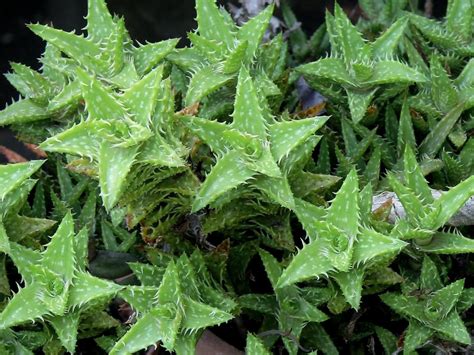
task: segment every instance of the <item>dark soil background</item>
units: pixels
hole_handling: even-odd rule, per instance
[[[17,0],[13,1],[3,1],[0,13],[0,73],[6,73],[10,69],[9,61],[19,62],[37,69],[39,65],[37,59],[43,51],[44,43],[25,26],[26,23],[35,23],[52,24],[56,27],[69,31],[82,29],[85,25],[84,17],[87,11],[87,0]],[[142,42],[148,41],[152,42],[175,37],[182,37],[181,45],[185,45],[186,32],[196,28],[195,21],[194,0],[107,0],[109,8],[112,12],[125,17],[127,27],[133,39]],[[307,0],[288,0],[291,5],[304,30],[310,35],[324,20],[324,12],[326,8],[333,9],[334,0],[325,1]],[[7,129],[0,128],[0,145],[9,147],[28,157],[32,156],[24,147],[17,143]],[[0,75],[0,109],[18,95],[5,78]],[[352,17],[357,17],[359,13],[356,0],[339,0],[339,2]],[[446,0],[432,0],[434,16],[439,17],[445,12]],[[224,6],[232,1],[226,0],[218,0]],[[0,162],[6,162],[0,153]]]

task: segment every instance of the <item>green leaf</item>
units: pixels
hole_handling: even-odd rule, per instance
[[[397,337],[391,332],[383,327],[375,326],[374,328],[377,336],[383,348],[386,355],[391,354],[393,354],[397,349]]]
[[[164,347],[171,351],[175,343],[181,318],[181,311],[177,310],[174,318],[170,318],[170,312],[163,308],[155,308],[137,321],[131,328],[114,346],[109,353],[111,355],[124,355],[133,353],[145,348],[156,343],[161,340]]]
[[[256,336],[248,332],[247,336],[245,352],[248,355],[270,355],[270,353],[266,348],[262,341]]]
[[[288,266],[283,272],[278,282],[276,287],[280,288],[315,277],[319,277],[327,273],[333,269],[333,266],[330,260],[326,257],[325,252],[327,246],[324,241],[316,239],[303,247],[293,258]]]
[[[101,190],[101,194],[104,205],[107,210],[111,210],[118,201],[119,199],[128,174],[135,160],[137,153],[137,147],[123,148],[114,147],[110,142],[103,142],[99,152],[99,179]]]
[[[75,270],[74,233],[74,224],[71,213],[67,213],[62,221],[47,247],[46,251],[43,254],[42,265],[58,275],[61,275],[64,282],[71,284]]]
[[[194,211],[198,211],[215,200],[224,193],[234,188],[250,179],[255,173],[255,172],[246,167],[245,163],[238,151],[230,151],[222,157],[218,159],[211,171],[207,176],[196,196],[192,209]]]
[[[248,41],[243,41],[238,44],[227,57],[223,63],[222,73],[227,74],[234,74],[238,72],[241,68],[242,64],[246,58],[246,52],[248,48]]]
[[[182,304],[184,308],[184,314],[181,326],[184,331],[194,331],[226,322],[235,317],[230,314],[219,309],[194,300],[186,296],[184,296],[182,300]]]
[[[404,161],[404,172],[405,182],[408,188],[416,192],[419,196],[421,201],[425,206],[430,203],[434,201],[431,191],[427,182],[424,177],[423,173],[420,167],[417,162],[415,155],[411,149],[408,145],[405,146]]]
[[[139,286],[128,286],[119,292],[118,296],[124,299],[136,312],[143,313],[149,312],[151,310],[156,306],[154,298],[155,298],[157,291],[157,287]]]
[[[273,156],[277,162],[279,161],[289,154],[292,150],[307,140],[312,134],[323,126],[328,121],[329,117],[320,116],[320,117],[309,118],[291,121],[280,121],[270,126],[269,130],[270,142],[270,146]]]
[[[80,312],[69,312],[60,316],[55,316],[48,319],[65,349],[72,354],[75,352],[76,345],[78,332],[79,320]]]
[[[337,272],[332,275],[341,289],[342,293],[347,301],[355,310],[359,309],[362,293],[362,287],[365,273],[363,268],[354,268],[348,272]]]
[[[10,243],[5,229],[3,224],[0,219],[0,252],[8,254],[10,253]]]
[[[334,11],[334,17],[335,29],[337,30],[338,40],[345,61],[348,68],[352,61],[361,61],[369,59],[369,47],[364,42],[362,36],[346,15],[341,7],[337,4],[335,4]]]
[[[455,107],[459,100],[457,92],[446,71],[442,66],[438,58],[433,55],[430,62],[431,76],[431,96],[432,100],[439,109],[440,111],[445,113],[448,112]]]
[[[348,97],[348,102],[351,114],[352,122],[356,123],[360,122],[364,117],[369,106],[374,96],[376,89],[369,92],[360,91],[356,91],[351,89],[345,89]]]
[[[33,321],[43,316],[48,313],[48,309],[41,300],[43,295],[43,285],[36,283],[20,289],[8,303],[0,315],[0,329],[4,329],[21,324],[27,321]]]
[[[450,32],[458,34],[466,40],[470,40],[472,35],[473,8],[472,2],[460,0],[452,0],[448,2],[448,7],[446,15],[446,27]]]
[[[81,69],[77,69],[77,76],[80,81],[82,94],[86,104],[86,108],[90,118],[94,120],[103,119],[111,120],[112,119],[122,119],[127,116],[127,112],[117,99],[113,95],[104,85]]]
[[[400,41],[403,35],[408,23],[408,17],[402,17],[395,22],[381,35],[371,44],[372,49],[374,58],[378,58],[382,59],[388,56],[393,56]]]
[[[12,124],[19,124],[33,122],[42,120],[50,118],[51,114],[47,109],[34,103],[31,99],[22,99],[22,100],[15,102],[10,105],[5,107],[0,113],[0,126]]]
[[[458,234],[452,233],[439,232],[434,234],[430,242],[425,245],[418,245],[417,248],[426,253],[443,254],[455,254],[474,253],[474,239],[464,237]]]
[[[393,174],[392,172],[387,175],[390,186],[397,195],[405,210],[407,215],[407,219],[412,223],[416,225],[427,214],[420,200],[417,196],[414,191],[403,185]]]
[[[357,237],[357,243],[355,243],[353,255],[353,260],[354,264],[363,263],[378,257],[383,256],[397,254],[408,244],[401,240],[384,235],[370,229],[364,228]]]
[[[79,307],[93,300],[106,298],[114,295],[123,288],[123,287],[112,282],[92,276],[92,275],[86,272],[78,272],[75,277],[73,286],[70,289],[68,303],[70,307]]]
[[[20,92],[23,97],[35,99],[40,102],[44,102],[52,90],[51,84],[39,73],[25,65],[17,63],[11,63],[14,73],[5,75],[11,84]]]
[[[196,6],[198,29],[199,34],[208,40],[212,40],[223,43],[226,47],[231,48],[234,42],[234,27],[229,24],[217,7],[214,0],[196,0]]]
[[[223,86],[233,78],[233,75],[226,74],[222,73],[216,68],[212,66],[204,66],[204,67],[197,69],[192,77],[188,87],[185,100],[186,106],[190,106],[195,103],[200,101],[203,98]]]
[[[405,150],[407,146],[414,150],[417,147],[413,128],[413,124],[408,105],[407,100],[404,100],[400,115],[400,119],[398,131],[397,142],[397,151],[399,156],[402,156],[402,154]]]
[[[104,138],[101,132],[108,130],[108,126],[105,121],[97,121],[87,120],[89,121],[84,121],[50,138],[40,144],[40,148],[48,151],[76,155],[83,156],[92,159],[97,159],[98,157],[99,147]]]
[[[406,331],[404,343],[404,350],[409,353],[410,352],[414,352],[416,348],[424,344],[432,335],[434,331],[427,327],[426,327],[421,323],[417,321],[411,320]]]
[[[249,44],[246,50],[246,56],[247,60],[253,58],[257,50],[261,44],[264,34],[267,29],[274,10],[274,5],[272,4],[268,6],[256,16],[248,20],[239,30],[237,34],[237,38],[241,41],[245,41]]]
[[[4,202],[3,201],[8,193],[19,187],[22,183],[34,173],[42,166],[45,161],[43,160],[37,160],[25,163],[21,163],[4,165],[0,165],[0,201]]]
[[[89,38],[96,43],[100,43],[106,40],[112,36],[116,29],[116,25],[112,17],[107,8],[106,4],[104,0],[89,0],[88,3],[88,13],[86,17],[87,22],[86,29],[88,33]]]
[[[276,258],[268,252],[260,248],[259,254],[262,261],[268,278],[273,288],[276,289],[277,282],[281,275],[282,269],[278,262]]]
[[[381,60],[376,62],[373,68],[373,76],[367,81],[363,83],[366,85],[376,85],[396,83],[409,83],[418,82],[422,83],[427,81],[427,78],[421,73],[416,70],[411,68],[405,64],[397,61],[387,60]]]
[[[97,45],[81,36],[66,32],[46,26],[37,24],[32,24],[28,26],[33,32],[44,40],[53,45],[81,65],[91,70],[97,70],[101,71],[101,64],[97,58],[101,55],[101,50]]]
[[[168,39],[170,40],[161,41],[157,43],[151,43],[144,45],[138,47],[133,49],[133,55],[135,67],[138,73],[142,75],[147,73],[169,54],[171,53],[178,43],[179,39]]]
[[[428,228],[435,230],[446,224],[449,220],[465,203],[470,197],[474,195],[474,176],[470,177],[441,195],[432,205],[432,211],[421,222],[423,226],[427,225]]]
[[[147,127],[152,118],[160,88],[160,83],[163,73],[163,66],[156,68],[151,71],[127,90],[125,91],[120,100],[133,114],[133,119],[138,123],[145,127]]]
[[[439,121],[436,124],[421,143],[419,147],[420,153],[425,154],[431,157],[434,157],[440,149],[464,110],[464,104],[460,103],[451,110]]]
[[[328,79],[337,83],[347,85],[354,86],[356,85],[351,76],[347,73],[345,65],[343,60],[338,58],[333,58],[324,58],[314,62],[307,64],[302,65],[296,68],[297,72],[301,73],[305,77],[323,78]]]
[[[331,223],[334,226],[345,232],[350,238],[354,238],[358,233],[359,221],[359,206],[358,195],[359,191],[357,174],[355,170],[352,170],[346,178],[327,211],[327,222]]]
[[[242,67],[239,74],[236,97],[234,105],[233,120],[232,126],[239,131],[253,135],[261,139],[265,139],[267,132],[265,119],[262,110],[257,92],[249,73],[245,67]]]
[[[446,318],[439,322],[435,322],[430,326],[445,336],[455,341],[463,344],[470,345],[471,343],[471,339],[470,335],[458,313],[452,311]]]
[[[430,257],[424,256],[420,276],[420,285],[421,289],[427,291],[431,292],[442,288],[443,286],[436,264],[432,261]]]

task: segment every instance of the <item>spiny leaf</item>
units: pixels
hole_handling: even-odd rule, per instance
[[[474,195],[474,176],[470,177],[441,195],[432,205],[432,211],[426,217],[426,223],[430,225],[428,227],[435,230],[444,225],[464,204],[470,197]],[[425,223],[422,219],[422,226]]]
[[[109,126],[103,121],[86,120],[58,134],[47,139],[47,140],[40,144],[40,148],[48,151],[75,155],[84,156],[93,159],[97,159],[100,145],[104,138],[101,133],[109,130]]]
[[[178,309],[178,312],[174,318],[170,318],[169,312],[162,308],[156,308],[146,314],[135,323],[131,328],[115,345],[110,352],[111,355],[122,355],[133,353],[156,343],[161,340],[163,343],[164,347],[171,351],[173,349],[176,338],[181,317],[181,313]]]
[[[161,78],[163,73],[163,66],[156,68],[146,75],[127,90],[123,94],[120,99],[129,110],[133,113],[133,117],[136,122],[146,127],[151,120],[156,103],[159,91]]]
[[[327,221],[342,231],[346,232],[350,238],[354,238],[358,233],[359,207],[358,202],[358,180],[356,170],[352,170],[345,179],[343,184],[337,193],[335,198],[327,211]]]
[[[215,91],[224,85],[232,79],[234,75],[225,74],[220,72],[217,68],[210,66],[206,66],[196,70],[190,81],[186,95],[186,106],[190,106],[195,103],[200,101],[204,97],[209,94]]]
[[[297,67],[297,71],[306,77],[325,78],[341,84],[344,84],[354,86],[356,85],[355,81],[349,76],[346,70],[345,65],[342,59],[336,58],[324,58],[317,61]]]
[[[133,55],[135,67],[138,73],[142,75],[147,73],[163,59],[169,54],[171,53],[178,43],[179,39],[171,39],[163,41],[156,43],[150,43],[133,49]]]
[[[412,68],[402,63],[397,61],[387,60],[382,60],[375,62],[373,69],[373,74],[369,80],[364,83],[369,85],[375,85],[395,83],[407,83],[418,82],[422,83],[427,81],[427,79],[423,74]]]
[[[365,271],[361,268],[355,268],[347,272],[339,272],[334,274],[333,277],[336,281],[341,289],[346,300],[355,310],[359,309],[360,302],[362,294],[362,288]]]
[[[64,281],[68,283],[72,282],[73,275],[75,271],[74,233],[74,225],[71,213],[67,213],[47,247],[46,251],[43,254],[42,265],[57,274],[62,276]]]
[[[235,100],[232,127],[238,130],[255,136],[264,140],[267,134],[266,124],[256,89],[248,71],[244,66],[240,71],[237,86],[237,92]]]
[[[311,135],[325,124],[330,117],[319,116],[321,117],[308,118],[295,121],[284,121],[278,122],[270,126],[269,130],[270,140],[270,147],[273,155],[276,161],[280,161],[284,157],[288,155],[290,151],[307,140],[310,135]]]
[[[232,47],[234,40],[234,33],[233,35],[234,28],[227,22],[215,3],[215,0],[196,0],[196,7],[198,27],[199,34],[208,39],[223,43],[226,47]]]
[[[193,331],[211,326],[220,324],[228,321],[234,317],[230,314],[219,309],[194,300],[185,296],[182,301],[185,314],[183,318],[181,326],[184,331],[188,330]]]
[[[375,58],[382,58],[393,55],[397,47],[399,42],[403,35],[408,23],[408,17],[402,17],[394,23],[379,37],[372,43],[373,54]]]
[[[375,94],[375,90],[369,91],[363,92],[365,91],[357,91],[349,89],[346,89],[346,94],[347,92],[349,106],[351,113],[351,117],[354,123],[360,122],[364,117],[366,113],[367,109]]]
[[[227,191],[234,188],[248,180],[256,173],[245,166],[245,163],[242,159],[241,154],[237,151],[230,151],[222,157],[218,159],[211,171],[202,185],[196,197],[192,210],[197,211],[201,209],[216,199],[221,195]]]
[[[5,308],[0,315],[0,329],[5,329],[22,323],[28,321],[32,321],[47,314],[48,310],[41,301],[43,286],[38,283],[33,284],[23,288],[10,300]]]
[[[86,272],[78,272],[74,280],[74,285],[70,289],[68,302],[70,307],[79,307],[93,300],[112,296],[122,289],[122,286],[121,286],[109,281],[95,277]]]
[[[32,161],[26,163],[22,163],[3,165],[0,166],[0,200],[3,201],[7,194],[17,188],[28,178],[40,168],[43,164],[45,160],[38,160]]]
[[[72,354],[75,352],[76,345],[77,339],[79,322],[79,318],[80,314],[77,312],[70,312],[60,316],[55,316],[48,319],[65,349]]]
[[[417,246],[420,250],[426,253],[443,254],[455,254],[474,253],[474,240],[470,238],[467,238],[457,234],[451,233],[446,233],[440,232],[435,234],[434,234],[430,242],[425,245],[421,245]]]
[[[43,107],[36,104],[30,99],[22,99],[4,108],[0,113],[0,126],[12,124],[18,124],[38,121],[46,119],[50,117],[51,115],[49,111]]]
[[[96,79],[91,76],[81,69],[78,69],[77,74],[81,84],[81,89],[86,105],[87,110],[91,119],[95,120],[102,119],[121,119],[127,116],[127,112],[119,102],[112,94],[109,90]]]
[[[135,160],[138,148],[137,147],[123,148],[117,148],[108,142],[103,142],[99,152],[99,179],[101,190],[101,195],[105,206],[109,211],[117,203],[125,183],[125,180]]]
[[[245,353],[248,355],[270,355],[270,353],[265,347],[262,341],[256,336],[250,333],[248,333],[246,343]]]
[[[314,277],[318,277],[327,273],[333,269],[333,266],[331,262],[326,256],[324,251],[327,246],[322,240],[315,239],[306,245],[294,256],[289,265],[283,272],[278,282],[276,287],[279,288],[286,286]]]
[[[421,143],[419,149],[421,153],[433,157],[435,156],[444,143],[448,135],[460,117],[464,109],[464,104],[460,103],[449,111],[430,131],[429,133]]]
[[[267,7],[257,15],[245,23],[239,30],[237,34],[237,38],[241,41],[247,41],[248,45],[246,52],[246,59],[248,60],[253,58],[257,50],[260,45],[266,30],[270,22],[274,9],[274,5],[267,6]]]
[[[404,170],[405,182],[409,188],[420,196],[422,204],[426,205],[434,201],[431,191],[427,182],[425,179],[420,167],[417,162],[414,154],[410,147],[407,145],[405,146],[404,161]]]
[[[102,68],[100,63],[97,59],[101,53],[100,49],[97,45],[81,36],[66,32],[46,26],[37,24],[33,24],[28,26],[34,33],[53,45],[81,65],[91,70],[97,70],[100,72]]]
[[[86,17],[87,23],[86,29],[88,33],[88,37],[96,43],[100,43],[112,36],[115,30],[116,30],[116,26],[112,17],[107,8],[106,4],[104,0],[89,0],[88,3],[88,13]]]

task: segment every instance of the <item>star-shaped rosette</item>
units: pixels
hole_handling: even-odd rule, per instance
[[[473,289],[464,289],[464,280],[458,280],[446,286],[442,284],[436,265],[429,257],[425,256],[422,266],[420,276],[415,289],[405,288],[402,293],[390,292],[380,296],[383,302],[399,314],[408,320],[409,324],[404,337],[404,353],[412,353],[418,347],[434,336],[444,339],[468,345],[471,345],[471,337],[459,314],[470,308],[474,302]]]
[[[174,39],[142,45],[133,45],[122,18],[113,16],[109,13],[104,0],[89,0],[86,30],[87,36],[67,32],[44,25],[33,24],[28,27],[37,35],[48,43],[41,61],[43,65],[39,73],[24,65],[12,63],[13,72],[6,75],[7,79],[20,93],[23,98],[0,111],[0,125],[11,124],[20,124],[37,121],[56,121],[75,120],[77,111],[81,106],[81,86],[77,76],[77,70],[81,69],[90,73],[94,73],[111,87],[122,89],[129,88],[163,60],[177,45],[178,40]]]
[[[278,323],[280,329],[284,329],[290,332],[297,339],[299,339],[303,330],[308,323],[320,323],[330,318],[316,307],[328,300],[331,292],[327,289],[318,288],[306,289],[301,289],[295,285],[290,285],[283,287],[277,287],[278,281],[283,271],[282,267],[276,258],[268,252],[264,250],[259,250],[259,254],[262,261],[269,280],[275,293],[274,295],[264,294],[250,294],[244,295],[239,298],[239,304],[244,308],[253,310],[264,314],[269,317],[275,317]],[[282,337],[283,343],[290,354],[295,354],[299,351],[296,343],[287,337]]]
[[[451,254],[474,252],[474,243],[472,239],[464,237],[457,231],[439,231],[474,194],[474,175],[453,187],[448,191],[443,191],[439,197],[435,199],[433,193],[424,177],[421,169],[412,150],[407,146],[405,150],[403,163],[404,170],[400,180],[394,173],[388,173],[388,180],[392,189],[396,194],[404,208],[407,218],[398,220],[391,232],[391,236],[406,240],[414,240],[416,248],[428,253]]]
[[[307,139],[327,121],[328,117],[319,117],[297,120],[277,121],[271,117],[260,102],[259,96],[247,69],[245,67],[240,70],[234,107],[232,124],[218,122],[196,117],[182,116],[181,121],[195,134],[207,144],[216,156],[216,163],[207,176],[198,192],[192,207],[192,211],[198,211],[211,203],[225,193],[241,185],[246,184],[261,191],[274,202],[289,209],[294,209],[294,198],[285,172],[279,167],[279,163],[294,149],[307,141]]]
[[[6,329],[30,321],[45,320],[53,326],[62,344],[69,352],[73,353],[75,348],[81,311],[95,301],[111,297],[123,287],[111,282],[94,277],[85,270],[87,260],[88,242],[88,234],[86,229],[81,230],[78,234],[74,234],[74,222],[69,212],[64,218],[44,251],[40,252],[27,248],[17,243],[8,241],[6,234],[0,230],[1,243],[4,250],[13,261],[23,279],[25,286],[18,291],[8,303],[0,315],[0,329]]]
[[[300,66],[296,70],[304,76],[315,89],[321,89],[324,95],[326,85],[320,85],[322,80],[340,85],[345,91],[347,95],[347,100],[352,119],[356,123],[362,120],[377,90],[382,89],[385,84],[400,84],[400,90],[412,83],[423,82],[427,80],[423,74],[394,58],[399,40],[401,39],[407,26],[408,21],[406,17],[399,19],[378,38],[375,42],[367,43],[357,29],[350,21],[340,6],[335,4],[334,16],[326,12],[326,24],[332,51],[331,56]],[[341,100],[336,97],[336,102]]]
[[[295,212],[310,240],[293,258],[278,280],[277,287],[284,287],[305,280],[327,276],[333,278],[339,285],[347,301],[353,308],[358,309],[360,302],[363,283],[366,270],[372,265],[382,263],[396,255],[408,244],[397,238],[382,234],[371,228],[366,222],[366,216],[371,213],[371,201],[372,195],[368,187],[359,193],[358,178],[355,170],[351,170],[327,210],[302,200],[297,200]]]
[[[471,1],[457,0],[448,0],[448,4],[445,18],[441,21],[418,15],[413,13],[409,15],[410,23],[429,41],[437,48],[441,50],[445,53],[447,58],[459,56],[464,57],[471,57],[474,53],[473,29],[472,22],[474,15],[474,6]]]
[[[141,281],[144,286],[129,286],[118,294],[125,299],[138,314],[138,320],[130,329],[116,344],[110,352],[111,355],[128,354],[138,351],[159,342],[169,351],[175,351],[179,353],[192,353],[203,330],[208,327],[226,322],[234,317],[230,312],[235,308],[235,303],[222,292],[218,287],[214,287],[200,253],[196,251],[189,257],[184,254],[175,261],[171,260],[165,268],[141,264],[131,265],[134,272]]]
[[[172,137],[172,120],[174,113],[173,97],[169,79],[162,81],[163,66],[152,70],[120,95],[111,91],[98,80],[81,70],[77,72],[88,115],[87,119],[61,133],[46,140],[40,145],[44,150],[88,157],[94,161],[97,167],[101,192],[105,207],[109,210],[116,204],[120,197],[128,174],[134,163],[138,162],[147,163],[164,167],[176,167],[185,165],[182,156],[187,152],[177,137]]]
[[[22,215],[22,210],[28,200],[29,194],[35,185],[36,181],[30,178],[43,164],[44,160],[38,160],[23,163],[0,165],[0,231],[5,237],[2,239],[8,241],[6,235],[9,234],[17,242],[45,231],[52,227],[57,222],[53,220]],[[7,241],[0,247],[0,251],[5,252],[9,247]]]
[[[273,13],[274,6],[270,5],[254,17],[250,19],[240,27],[235,24],[229,14],[217,6],[214,0],[196,0],[196,7],[198,28],[196,32],[189,33],[188,37],[192,44],[191,48],[180,49],[168,57],[170,60],[184,70],[192,75],[186,94],[185,102],[186,106],[190,106],[200,101],[206,96],[216,91],[235,79],[243,65],[249,65],[253,63]],[[267,78],[272,86],[276,86]]]

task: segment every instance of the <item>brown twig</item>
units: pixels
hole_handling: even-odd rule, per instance
[[[35,144],[27,143],[23,143],[26,148],[39,158],[43,158],[41,159],[47,158],[47,156],[46,152],[45,152],[36,145]]]
[[[27,160],[26,158],[19,154],[15,152],[4,146],[0,145],[0,154],[4,155],[8,162],[13,163],[17,163],[26,162]]]

